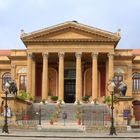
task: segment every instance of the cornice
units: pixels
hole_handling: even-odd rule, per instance
[[[87,39],[46,39],[42,40],[24,40],[24,42],[28,43],[33,42],[37,42],[35,43],[40,42],[40,43],[43,42],[41,43],[47,42],[45,43],[50,42],[114,42],[115,44],[115,41],[113,40],[101,40]]]
[[[46,36],[50,36],[57,33],[67,31],[75,31],[73,30],[86,33],[92,36],[93,35],[95,35],[106,38],[106,39],[109,38],[107,39],[112,39],[117,41],[118,40],[118,36],[114,36],[114,34],[112,35],[108,35],[103,33],[105,32],[100,32],[100,33],[96,31],[93,31],[79,27],[69,26],[68,27],[64,27],[59,29],[55,29],[52,31],[46,31],[46,32],[35,35],[33,35],[27,39],[34,39],[45,36],[48,37]]]
[[[18,60],[16,59],[22,60],[26,60],[27,58],[27,56],[9,56],[7,57],[11,60]]]

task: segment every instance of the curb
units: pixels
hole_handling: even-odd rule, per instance
[[[79,135],[74,135],[76,136],[72,135],[68,134],[70,135],[49,135],[51,134],[46,135],[48,134],[44,135],[39,134],[41,135],[25,135],[21,134],[23,135],[19,134],[0,134],[0,137],[21,137],[36,138],[136,138],[134,139],[140,138],[140,136],[126,136],[112,135],[105,135],[99,136],[97,135],[93,136],[89,134],[88,136],[83,135],[83,136],[81,135],[77,136]]]

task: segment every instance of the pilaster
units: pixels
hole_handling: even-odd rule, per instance
[[[128,65],[127,68],[127,89],[126,96],[131,96],[132,98],[132,65]]]
[[[16,65],[15,64],[11,64],[11,74],[12,80],[15,80],[16,78]]]

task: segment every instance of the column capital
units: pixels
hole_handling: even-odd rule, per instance
[[[97,58],[98,54],[98,52],[94,53],[96,52],[92,52],[91,55],[93,59],[96,58]]]
[[[113,59],[114,55],[113,53],[108,53],[107,56],[108,54],[108,58]]]
[[[43,58],[48,58],[49,53],[47,52],[43,52],[42,54]]]
[[[127,69],[131,70],[132,69],[132,65],[127,65]]]
[[[82,52],[76,52],[75,54],[76,58],[81,58],[82,54]]]
[[[59,58],[60,58],[64,57],[65,53],[63,52],[59,52],[58,54]]]
[[[16,65],[15,64],[11,64],[11,68],[16,68]]]
[[[32,53],[28,53],[27,56],[29,58],[33,58],[33,54]]]

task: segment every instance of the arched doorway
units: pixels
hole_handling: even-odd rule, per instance
[[[133,103],[133,112],[134,110],[135,121],[140,121],[140,101],[136,100],[135,100],[131,103]]]

